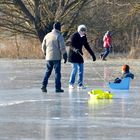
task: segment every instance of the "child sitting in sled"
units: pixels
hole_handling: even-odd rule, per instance
[[[130,69],[129,65],[126,65],[126,64],[122,66],[122,76],[120,78],[116,78],[114,81],[114,83],[120,83],[122,79],[129,77],[132,79],[134,79],[134,74],[133,74],[128,70]]]

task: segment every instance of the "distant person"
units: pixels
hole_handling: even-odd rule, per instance
[[[107,31],[104,36],[103,39],[103,43],[104,51],[101,55],[101,59],[105,61],[107,56],[109,55],[111,46],[111,36],[110,31]]]
[[[89,53],[92,57],[93,61],[96,61],[96,57],[95,57],[94,53],[90,47],[87,41],[86,33],[87,29],[85,25],[79,25],[78,28],[77,32],[74,33],[71,38],[71,45],[70,45],[68,61],[71,62],[72,66],[72,69],[69,81],[69,88],[72,89],[74,88],[75,80],[77,73],[78,71],[78,87],[76,88],[83,89],[85,88],[83,84],[83,80],[84,66],[84,60],[82,55],[83,55],[82,49],[84,45],[85,48]]]
[[[63,88],[62,90],[61,87],[61,55],[63,55],[64,63],[66,63],[67,59],[67,55],[65,45],[63,36],[61,34],[61,24],[59,22],[55,22],[53,26],[53,30],[45,36],[43,41],[42,44],[42,50],[45,56],[46,62],[46,71],[45,76],[42,83],[42,87],[41,88],[42,92],[47,92],[47,90],[48,80],[50,76],[53,69],[55,70],[55,91],[58,92],[64,92]]]
[[[114,83],[119,83],[123,80],[122,79],[129,77],[132,79],[134,79],[134,74],[133,74],[129,71],[130,69],[129,65],[123,65],[122,68],[122,74],[121,78],[116,78],[114,81]]]

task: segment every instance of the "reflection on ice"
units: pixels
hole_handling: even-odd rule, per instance
[[[116,60],[103,62],[101,61],[96,61],[95,63],[88,61],[85,62],[85,74],[84,79],[87,89],[81,90],[74,89],[70,91],[68,88],[68,83],[71,65],[68,62],[67,65],[62,64],[62,86],[66,92],[62,93],[55,93],[54,84],[54,74],[51,75],[48,87],[48,93],[43,94],[40,89],[45,67],[44,68],[45,61],[41,60],[14,60],[10,61],[2,60],[0,62],[1,69],[0,74],[0,127],[0,139],[5,140],[29,139],[36,140],[93,140],[91,139],[100,140],[139,140],[140,136],[140,113],[139,109],[140,103],[140,96],[139,92],[140,88],[140,72],[137,66],[139,66],[139,61],[129,62],[136,74],[136,79],[132,80],[130,91],[123,91],[111,90],[114,95],[112,99],[93,99],[89,97],[88,92],[93,89],[101,89],[106,91],[110,90],[105,83],[112,80],[119,75],[120,68],[125,61],[118,61]]]
[[[104,106],[112,103],[113,101],[113,99],[101,99],[89,98],[88,103],[88,105],[91,107],[93,107],[98,106],[96,107],[100,106]]]

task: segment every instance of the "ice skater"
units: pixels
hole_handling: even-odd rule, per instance
[[[94,62],[95,60],[96,62],[96,58],[94,53],[90,47],[87,40],[86,33],[87,29],[85,25],[79,25],[78,28],[77,32],[74,33],[71,38],[71,44],[68,55],[68,61],[71,62],[72,66],[72,70],[70,76],[69,83],[69,87],[70,89],[74,88],[75,80],[77,74],[78,72],[78,87],[76,88],[80,89],[84,89],[85,87],[83,83],[84,66],[84,60],[82,56],[83,54],[82,50],[83,46],[84,46],[87,51],[88,51],[91,56]]]
[[[45,75],[43,79],[42,86],[41,88],[42,92],[47,92],[47,90],[48,80],[51,74],[53,69],[54,69],[55,73],[55,91],[58,92],[64,92],[63,88],[62,90],[61,87],[61,56],[63,56],[64,62],[65,64],[67,61],[67,54],[65,46],[64,39],[61,33],[61,26],[60,22],[55,22],[53,26],[53,30],[45,36],[43,41],[42,44],[42,50],[45,56],[46,62],[46,71]]]
[[[103,38],[103,42],[104,52],[100,55],[102,56],[100,56],[103,61],[105,61],[107,56],[109,55],[111,46],[111,35],[110,31],[107,31],[104,36]]]

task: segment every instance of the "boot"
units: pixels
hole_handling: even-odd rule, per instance
[[[41,88],[42,92],[48,93],[47,92],[47,90],[45,86],[42,86]]]
[[[103,58],[102,57],[102,61],[107,61],[107,59]]]
[[[64,92],[64,90],[62,89],[56,89],[56,92]]]
[[[102,53],[100,56],[100,59],[102,59],[103,55]]]

